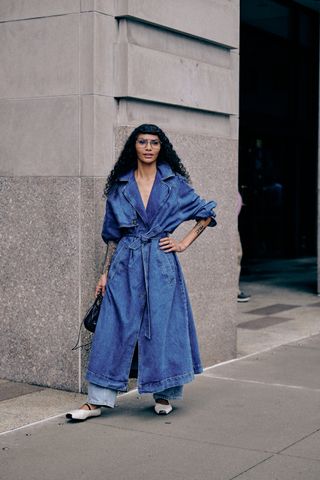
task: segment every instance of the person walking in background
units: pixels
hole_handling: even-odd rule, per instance
[[[250,300],[251,296],[241,291],[240,286],[241,265],[243,252],[242,247],[240,233],[238,227],[237,233],[238,231],[237,242],[237,248],[238,270],[238,290],[237,301],[241,303],[247,302]],[[238,192],[237,212],[238,216],[239,217],[243,203],[243,201],[240,193]]]
[[[216,226],[213,209],[217,204],[213,201],[207,202],[198,196],[190,185],[189,175],[164,132],[157,125],[144,124],[136,128],[130,135],[116,164],[107,179],[105,190],[107,198],[102,234],[103,239],[108,245],[104,270],[97,285],[96,294],[101,291],[104,295],[98,322],[93,340],[86,378],[88,382],[88,401],[78,409],[67,413],[67,419],[82,420],[100,415],[102,406],[114,408],[117,392],[127,390],[129,373],[134,356],[138,359],[137,385],[140,394],[153,393],[156,414],[167,414],[172,411],[171,400],[182,398],[183,385],[193,380],[195,374],[202,373],[202,368],[194,321],[182,270],[176,254],[185,251],[207,226]],[[170,235],[182,222],[194,219],[197,223],[180,242]]]

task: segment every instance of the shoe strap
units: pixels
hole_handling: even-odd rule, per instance
[[[92,410],[91,405],[88,403],[83,404],[87,406],[88,406],[90,412]]]

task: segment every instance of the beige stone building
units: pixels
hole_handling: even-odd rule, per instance
[[[100,233],[104,210],[103,188],[106,175],[112,166],[127,134],[140,123],[155,123],[165,130],[189,170],[196,190],[205,197],[216,199],[218,226],[212,231],[208,231],[181,257],[196,319],[203,358],[206,366],[236,356],[236,320],[237,268],[236,263],[239,114],[239,67],[240,1],[233,0],[0,0],[0,100],[1,296],[2,310],[0,343],[1,353],[0,377],[73,390],[82,389],[87,353],[80,350],[72,352],[81,319],[92,297],[104,251]],[[292,4],[314,22],[317,1],[285,2],[244,0],[241,4],[244,28],[254,28],[265,33],[264,22],[283,29],[278,7],[290,9]],[[253,121],[244,133],[258,140],[263,133],[248,134]],[[248,162],[244,156],[242,172],[245,178]],[[268,17],[268,8],[275,12],[275,17]],[[310,154],[315,166],[318,154]],[[318,202],[312,197],[314,212]],[[251,54],[248,46],[246,58]]]

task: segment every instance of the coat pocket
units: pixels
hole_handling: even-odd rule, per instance
[[[174,257],[173,253],[165,253],[161,251],[159,251],[158,262],[158,266],[160,267],[160,271],[162,276],[165,280],[171,284],[175,284],[176,282],[176,266]]]

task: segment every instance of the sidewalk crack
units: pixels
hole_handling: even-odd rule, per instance
[[[240,477],[241,476],[246,473],[258,466],[269,460],[275,456],[274,454],[269,457],[258,462],[254,465],[250,467],[238,474],[230,478],[229,480],[233,480]]]
[[[279,455],[281,454],[285,451],[293,446],[297,445],[299,443],[308,438],[316,433],[320,432],[320,428],[319,428],[314,431],[310,433],[299,439],[291,444],[280,450],[275,454]]]

